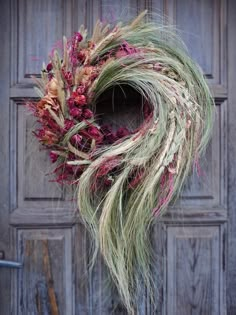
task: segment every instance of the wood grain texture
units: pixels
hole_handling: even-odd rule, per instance
[[[154,297],[154,303],[152,304],[147,303],[147,310],[146,314],[149,315],[155,314],[157,315],[168,314],[166,310],[166,300],[167,280],[166,278],[167,274],[166,270],[167,258],[167,235],[166,231],[167,225],[163,222],[156,222],[153,228],[152,235],[152,241],[154,253],[154,256],[152,264],[153,275],[153,279],[157,289],[156,295]]]
[[[153,277],[157,285],[156,307],[140,298],[137,309],[141,315],[184,315],[190,314],[225,315],[225,300],[224,273],[225,263],[228,268],[227,285],[228,307],[227,314],[235,315],[236,311],[235,293],[236,289],[235,249],[236,243],[235,227],[236,223],[235,208],[235,114],[235,62],[236,58],[235,25],[236,8],[234,0],[131,0],[127,1],[93,0],[45,0],[37,2],[28,0],[5,1],[2,7],[1,34],[4,44],[0,51],[1,69],[1,110],[0,121],[1,153],[0,168],[1,172],[0,191],[0,248],[5,250],[7,258],[23,259],[25,269],[18,275],[4,270],[0,270],[0,315],[7,315],[11,313],[15,315],[41,314],[46,315],[94,315],[127,314],[121,304],[116,290],[107,286],[106,278],[107,271],[100,257],[91,275],[88,271],[89,251],[89,238],[78,217],[75,203],[71,205],[71,196],[63,193],[43,175],[50,167],[44,151],[36,154],[31,137],[32,120],[24,115],[22,104],[27,97],[35,97],[29,74],[39,75],[42,59],[46,60],[53,43],[61,39],[63,34],[71,35],[83,22],[91,31],[96,20],[100,17],[104,21],[132,17],[140,10],[148,8],[158,23],[161,19],[154,13],[167,14],[169,23],[173,22],[182,28],[182,35],[194,58],[202,65],[217,103],[217,114],[213,138],[205,159],[206,178],[194,176],[188,183],[185,193],[185,199],[168,212],[154,228],[152,236],[156,255],[153,266]],[[227,66],[226,48],[227,32],[227,1],[229,5],[229,73]],[[225,257],[226,250],[225,239],[225,223],[229,220],[229,255]],[[229,212],[227,212],[227,191],[229,187]],[[227,170],[227,146],[229,150],[229,167]],[[227,88],[226,74],[228,74],[229,90]],[[10,297],[10,281],[13,285]],[[227,115],[229,119],[229,129],[227,123]],[[9,215],[9,199],[11,211]]]
[[[228,253],[229,253],[227,265],[227,314],[232,315],[236,314],[236,250],[235,252],[236,244],[236,192],[235,194],[236,186],[236,170],[235,166],[236,148],[236,143],[235,139],[236,131],[236,87],[235,89],[236,75],[235,63],[236,57],[236,39],[235,35],[236,23],[236,1],[229,1],[229,10],[228,8],[229,15],[228,36],[229,40],[228,45],[229,60],[228,79],[229,94],[228,121],[229,126],[228,131],[229,140],[228,145],[229,149],[228,182],[228,192],[229,196],[228,203],[229,226],[227,243],[228,243]]]
[[[85,227],[81,224],[77,224],[74,226],[73,251],[75,279],[75,315],[90,315],[95,314],[103,315],[116,314],[117,310],[121,308],[119,301],[118,295],[114,288],[109,282],[107,270],[101,257],[99,256],[97,261],[93,269],[89,270],[91,255],[91,245],[88,233],[86,231]]]
[[[191,55],[201,66],[205,74],[209,78],[213,78],[214,73],[213,64],[214,60],[213,55],[213,51],[216,47],[219,53],[219,41],[215,40],[217,35],[219,38],[219,28],[215,27],[219,17],[220,12],[218,7],[219,1],[210,0],[204,1],[205,0],[196,1],[182,0],[180,1],[176,0],[176,20],[178,28],[180,29],[181,35],[183,39],[190,51]],[[215,16],[213,15],[218,15],[214,21]]]
[[[201,66],[210,84],[215,87],[213,89],[216,93],[221,90],[225,90],[227,83],[226,75],[227,63],[226,41],[227,39],[226,29],[227,13],[227,0],[199,0],[168,0],[167,11],[169,22],[177,26],[179,33],[183,39],[192,56]]]
[[[11,103],[10,107],[11,111],[10,117],[11,129],[10,139],[11,141],[10,159],[11,171],[10,181],[11,189],[11,206],[12,210],[18,208],[23,209],[24,207],[31,208],[52,208],[54,209],[67,207],[74,210],[77,208],[74,193],[69,187],[65,187],[52,182],[55,178],[52,173],[55,167],[55,166],[51,164],[48,151],[41,148],[36,138],[33,134],[33,130],[37,128],[35,121],[23,106],[24,100],[20,99],[16,99],[16,101]]]
[[[185,226],[181,227],[168,226],[167,232],[167,315],[187,315],[192,314],[211,315],[219,315],[224,314],[224,303],[222,294],[224,287],[222,280],[222,275],[224,271],[223,256],[222,250],[224,226]]]
[[[111,0],[104,0],[102,1],[101,12],[101,16],[102,20],[106,23],[115,23],[121,20],[125,21],[129,20],[137,15],[138,12],[143,10],[144,8],[144,1],[132,0],[127,0],[129,1],[123,0],[119,1],[119,2]]]
[[[197,207],[204,206],[204,208],[209,207],[226,207],[226,187],[227,183],[225,179],[226,177],[225,170],[227,166],[227,139],[226,135],[227,121],[227,113],[226,115],[227,106],[227,102],[218,102],[216,99],[216,112],[213,133],[212,138],[206,150],[206,152],[203,156],[193,168],[193,173],[188,179],[185,185],[184,190],[182,193],[182,198],[179,203],[180,207]]]
[[[72,274],[71,230],[45,229],[39,230],[18,230],[18,236],[19,256],[24,264],[23,270],[21,271],[18,286],[18,308],[17,314],[27,315],[36,314],[44,315],[49,314],[54,315],[73,314],[73,297]]]
[[[71,5],[72,1],[59,0],[61,1],[53,0],[43,0],[38,2],[26,0],[20,1],[16,1],[12,0],[12,27],[20,33],[22,38],[16,38],[15,46],[17,50],[13,53],[17,59],[17,74],[14,78],[14,84],[29,84],[32,80],[30,79],[31,75],[39,75],[42,64],[43,61],[47,62],[48,58],[48,54],[52,49],[52,47],[61,47],[61,42],[63,34],[69,36],[72,32],[72,21],[71,16],[72,12]],[[47,31],[40,31],[43,29]]]
[[[33,134],[34,130],[41,127],[36,122],[36,120],[26,112],[22,106],[18,106],[18,160],[18,170],[22,170],[21,176],[19,176],[20,180],[19,185],[20,193],[22,193],[24,200],[57,199],[63,199],[63,193],[61,188],[50,181],[54,177],[49,175],[53,172],[54,167],[51,163],[48,151],[41,148],[37,139]],[[23,186],[21,190],[21,185]]]
[[[13,258],[10,248],[10,233],[8,224],[10,192],[9,189],[9,168],[10,166],[9,159],[9,95],[10,71],[9,73],[10,63],[10,40],[9,42],[10,26],[9,22],[10,16],[10,5],[8,1],[1,3],[1,10],[2,16],[0,20],[0,37],[3,44],[0,50],[1,82],[0,85],[0,106],[1,110],[0,121],[0,172],[1,176],[0,185],[0,250],[5,251],[6,260]],[[0,268],[0,315],[10,314],[10,276],[17,277],[17,272],[12,273],[8,270],[4,268]]]

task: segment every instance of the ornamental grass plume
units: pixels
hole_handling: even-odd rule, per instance
[[[172,29],[144,21],[145,11],[129,24],[118,24],[114,27],[104,26],[101,22],[97,22],[91,41],[86,39],[87,33],[83,28],[69,41],[64,40],[63,61],[55,51],[50,63],[44,72],[42,81],[47,89],[42,89],[43,95],[41,102],[30,106],[43,128],[35,133],[40,142],[55,153],[50,155],[57,164],[58,178],[69,179],[71,168],[75,167],[73,183],[77,185],[79,213],[93,240],[94,252],[91,261],[92,265],[100,251],[128,313],[133,314],[141,292],[145,287],[151,296],[155,291],[155,284],[152,279],[151,266],[153,259],[150,241],[150,233],[153,223],[161,217],[173,199],[177,198],[194,162],[203,152],[211,136],[214,109],[213,102],[206,82],[199,68],[189,56],[183,44]],[[115,133],[109,126],[100,125],[96,112],[100,97],[112,88],[128,86],[137,92],[142,98],[143,123],[135,130],[131,131],[125,126]]]

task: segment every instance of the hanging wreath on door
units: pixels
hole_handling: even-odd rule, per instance
[[[86,31],[83,27],[69,40],[63,39],[63,52],[61,57],[57,51],[52,52],[49,64],[42,69],[42,79],[38,80],[38,91],[41,98],[38,102],[27,104],[41,127],[33,132],[41,144],[49,150],[51,161],[56,164],[54,172],[56,182],[78,185],[78,204],[79,212],[94,241],[94,252],[93,261],[100,250],[128,312],[132,313],[140,292],[141,285],[152,291],[153,285],[150,265],[151,261],[149,231],[152,223],[162,215],[172,200],[178,196],[185,180],[193,165],[199,158],[209,140],[212,128],[213,114],[213,101],[206,83],[197,65],[191,60],[181,42],[172,31],[143,20],[145,11],[129,24],[123,25],[119,22],[114,28],[97,21],[92,37],[88,40]],[[108,92],[110,96],[110,109],[114,104],[111,91],[117,88],[124,92],[128,88],[140,95],[137,107],[143,122],[133,130],[125,124],[117,129],[111,124],[104,124],[99,106],[101,98]]]

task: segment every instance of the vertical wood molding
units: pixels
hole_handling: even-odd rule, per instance
[[[0,101],[1,114],[0,117],[0,144],[1,142],[0,151],[0,172],[1,176],[0,185],[0,250],[4,251],[7,259],[13,259],[13,258],[10,246],[10,230],[8,225],[9,211],[9,200],[10,196],[9,183],[9,129],[9,97],[10,75],[10,42],[9,38],[10,30],[10,1],[2,1],[1,6],[0,33],[1,42],[0,57],[1,68]],[[17,277],[17,272],[11,272],[3,268],[0,268],[0,315],[10,314],[10,275]]]
[[[236,131],[236,87],[235,89],[236,75],[235,63],[236,57],[236,38],[235,34],[236,24],[236,2],[233,0],[229,0],[228,3],[228,74],[228,91],[229,95],[228,114],[228,146],[229,150],[228,169],[228,213],[229,217],[228,228],[228,236],[227,240],[228,244],[227,281],[227,314],[232,315],[236,314],[236,298],[235,300],[236,292],[236,250],[235,252],[236,244],[236,169],[235,165],[236,149],[236,143],[235,139]]]
[[[85,23],[86,28],[88,29],[88,32],[91,36],[92,34],[93,28],[97,20],[101,18],[102,14],[102,0],[88,0],[86,2]]]

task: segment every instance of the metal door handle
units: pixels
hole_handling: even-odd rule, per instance
[[[18,262],[13,261],[1,260],[0,261],[0,267],[13,268],[21,268],[22,266],[22,264]]]
[[[0,269],[1,267],[12,268],[21,268],[22,266],[22,264],[18,262],[14,261],[9,261],[4,259],[5,255],[4,251],[0,251]]]

